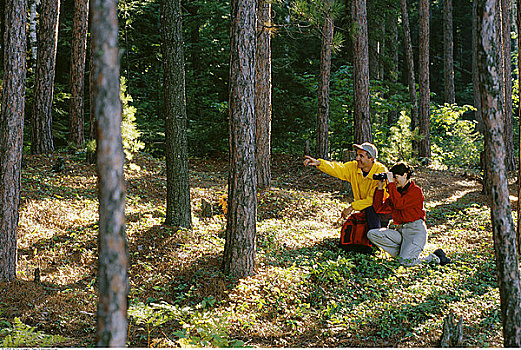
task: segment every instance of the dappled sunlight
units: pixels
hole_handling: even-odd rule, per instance
[[[500,323],[494,310],[499,304],[495,274],[489,212],[480,193],[479,184],[450,173],[425,170],[417,172],[417,182],[426,188],[428,239],[423,255],[442,247],[455,262],[445,267],[431,266],[400,267],[395,259],[380,250],[369,256],[344,251],[337,247],[340,231],[339,214],[349,201],[341,194],[341,184],[328,179],[317,172],[308,172],[305,183],[280,169],[296,172],[297,163],[285,158],[283,169],[274,164],[274,183],[283,184],[258,194],[255,275],[239,280],[222,275],[221,268],[225,240],[226,218],[221,205],[227,196],[225,162],[197,160],[191,173],[192,229],[188,230],[165,225],[166,211],[164,162],[138,154],[133,159],[135,166],[126,166],[127,190],[126,211],[129,258],[130,305],[148,307],[156,318],[166,317],[164,325],[150,328],[150,344],[174,346],[185,344],[176,334],[184,329],[195,337],[217,335],[228,344],[240,339],[247,347],[437,347],[444,315],[450,310],[465,318],[466,346],[500,345]],[[21,320],[34,324],[46,324],[41,328],[49,333],[68,334],[79,340],[74,344],[89,345],[93,340],[95,323],[98,216],[97,193],[90,188],[81,189],[72,185],[82,179],[72,173],[54,174],[52,183],[47,175],[38,173],[38,162],[49,162],[49,158],[37,158],[28,171],[20,222],[18,278],[31,286],[31,294],[13,292],[13,305],[26,305],[30,297],[36,307],[17,307]],[[132,316],[129,335],[130,346],[148,346],[147,331],[137,316]],[[202,216],[203,198],[216,209]],[[91,167],[82,175],[89,180],[95,178],[95,168]],[[74,170],[75,160],[64,154],[67,163]],[[40,283],[33,282],[37,268],[40,273]],[[491,331],[484,333],[478,328],[485,324]],[[486,306],[480,306],[480,298],[487,298]],[[49,313],[50,309],[62,310],[58,313]]]

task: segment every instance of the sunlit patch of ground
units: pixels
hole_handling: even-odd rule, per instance
[[[300,157],[274,156],[272,188],[258,194],[256,275],[239,281],[222,275],[221,266],[226,220],[219,203],[227,194],[227,159],[190,159],[190,172],[193,230],[180,230],[165,225],[166,170],[164,162],[139,153],[126,168],[127,192],[126,212],[129,253],[130,306],[146,316],[132,316],[129,331],[129,346],[172,346],[209,344],[220,347],[231,346],[238,339],[246,346],[275,347],[437,347],[444,317],[451,311],[464,317],[464,347],[500,346],[502,342],[498,291],[496,282],[489,212],[479,183],[464,174],[425,168],[418,169],[416,180],[425,192],[429,241],[425,248],[426,254],[440,247],[456,262],[446,267],[422,266],[404,269],[383,252],[368,256],[343,252],[337,248],[340,226],[338,215],[349,202],[341,182],[312,168],[304,168]],[[66,346],[93,346],[95,333],[98,211],[95,168],[82,162],[78,155],[60,154],[65,160],[65,169],[59,172],[52,171],[56,156],[27,156],[23,176],[19,237],[18,281],[0,286],[0,320],[12,322],[15,317],[47,334],[60,334],[72,340]],[[202,200],[215,204],[216,212],[210,217],[202,217]],[[41,282],[34,282],[36,270]],[[511,185],[511,193],[516,197],[515,187]]]

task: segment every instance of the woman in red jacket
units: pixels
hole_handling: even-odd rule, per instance
[[[425,223],[426,213],[424,207],[424,198],[422,190],[411,179],[412,169],[404,163],[398,163],[391,168],[387,175],[389,197],[384,202],[384,190],[385,180],[380,180],[374,194],[373,205],[377,212],[391,210],[393,223],[398,226],[396,230],[384,228],[369,230],[368,237],[371,242],[384,250],[394,257],[398,257],[400,264],[406,266],[413,266],[419,263],[426,263],[431,262],[444,265],[451,261],[442,249],[438,249],[426,257],[419,258],[427,241],[427,231]]]

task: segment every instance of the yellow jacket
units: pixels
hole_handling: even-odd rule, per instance
[[[354,210],[360,211],[372,205],[375,188],[378,186],[378,180],[373,180],[372,176],[379,173],[388,172],[387,168],[382,163],[375,161],[370,171],[366,177],[363,176],[362,171],[357,165],[357,161],[352,161],[344,163],[324,160],[319,158],[320,164],[317,168],[323,172],[334,177],[350,182],[352,187],[354,200],[351,204]]]

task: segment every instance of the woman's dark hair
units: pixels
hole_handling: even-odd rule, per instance
[[[390,173],[391,172],[394,174],[402,175],[407,174],[407,179],[410,179],[413,173],[413,169],[410,166],[403,162],[400,162],[396,164],[390,169]]]

